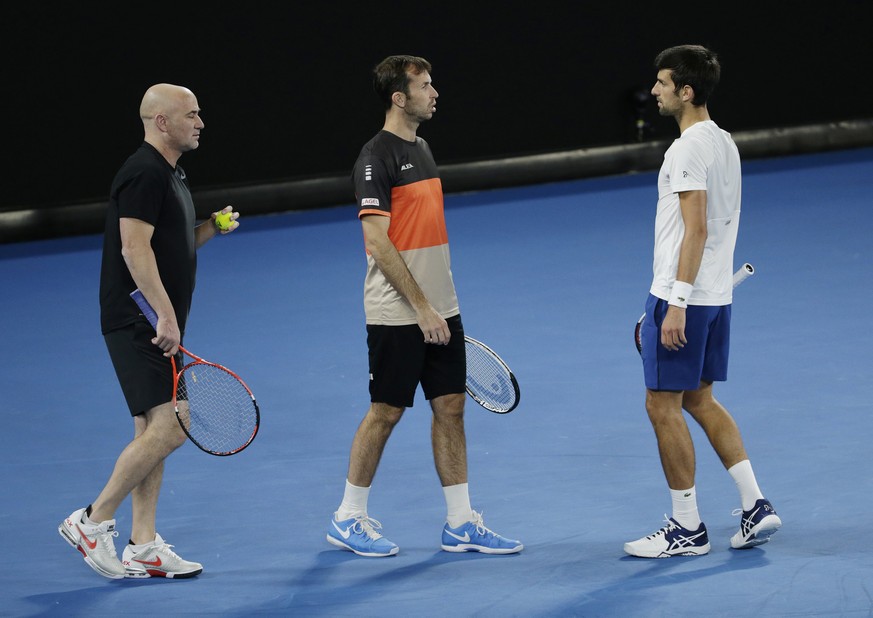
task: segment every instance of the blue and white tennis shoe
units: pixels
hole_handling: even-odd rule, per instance
[[[442,534],[442,549],[451,552],[477,552],[489,554],[510,554],[522,551],[524,545],[519,541],[505,538],[493,532],[484,525],[482,515],[473,510],[473,521],[467,522],[456,528],[452,528],[446,522]]]
[[[731,539],[731,546],[735,549],[745,549],[766,543],[775,532],[781,527],[782,523],[771,503],[763,498],[756,501],[755,505],[748,511],[735,510],[732,514],[737,515],[742,514],[740,529]]]
[[[326,538],[329,543],[336,546],[353,552],[358,555],[366,557],[385,557],[397,554],[399,550],[398,546],[384,537],[378,532],[382,527],[381,523],[364,514],[341,521],[337,521],[336,516],[331,517],[331,521]]]
[[[625,543],[623,551],[633,556],[647,558],[666,558],[676,556],[695,556],[707,554],[710,550],[707,531],[705,526],[702,522],[696,531],[686,529],[673,519],[665,516],[666,526],[652,534],[632,542]]]

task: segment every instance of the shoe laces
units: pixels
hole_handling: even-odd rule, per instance
[[[476,527],[477,533],[484,536],[488,534],[494,535],[494,533],[484,525],[483,517],[484,513],[480,513],[473,510],[472,512],[473,518],[472,522]]]
[[[383,535],[376,531],[382,528],[382,524],[378,521],[365,515],[357,518],[353,528],[356,533],[363,533],[371,539],[373,540],[377,540],[383,536]]]
[[[112,557],[117,557],[117,555],[114,542],[110,539],[118,536],[118,531],[114,529],[114,524],[109,524],[106,522],[102,522],[96,526],[92,534],[104,550],[106,550]]]
[[[163,553],[169,557],[181,561],[181,557],[176,554],[172,549],[174,546],[165,542],[161,542],[159,543],[155,543],[154,548],[155,551],[158,551]]]
[[[732,511],[731,514],[734,517],[742,515],[745,511],[741,508],[737,508]]]
[[[664,536],[671,531],[679,528],[679,525],[670,518],[664,513],[664,517],[666,525],[654,533],[645,537],[648,539],[654,539],[660,536]]]

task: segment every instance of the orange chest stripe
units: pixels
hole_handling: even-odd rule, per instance
[[[448,240],[443,209],[443,197],[440,179],[429,179],[392,189],[391,223],[388,234],[392,242],[399,251],[419,249],[447,244]]]

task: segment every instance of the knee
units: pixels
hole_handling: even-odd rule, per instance
[[[187,435],[178,424],[167,437],[166,442],[171,452],[174,451],[183,445],[186,441]]]
[[[664,401],[655,397],[650,394],[647,394],[645,406],[650,422],[655,426],[681,419],[682,415],[682,411],[680,405],[669,405]]]
[[[439,418],[454,419],[463,419],[464,413],[465,393],[453,394],[441,396],[432,400],[431,405],[434,415]]]
[[[382,403],[372,403],[368,413],[369,421],[392,428],[400,421],[406,408],[392,406]]]

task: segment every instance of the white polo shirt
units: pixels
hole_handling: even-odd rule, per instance
[[[722,306],[732,303],[733,261],[741,208],[741,163],[737,147],[729,133],[720,129],[712,120],[697,123],[686,129],[667,151],[659,174],[652,285],[650,292],[657,297],[668,301],[677,271],[680,248],[685,229],[680,207],[679,192],[705,189],[707,201],[707,238],[700,267],[688,305]]]

